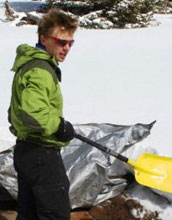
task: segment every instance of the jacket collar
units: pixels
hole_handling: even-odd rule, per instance
[[[57,67],[56,66],[56,70],[55,71],[59,81],[61,82],[62,79],[61,74],[61,70]],[[36,43],[35,47],[42,50],[46,51],[46,50],[45,46],[40,43]],[[56,61],[57,66],[58,66],[58,61]]]
[[[36,43],[35,47],[39,49],[45,50],[46,52],[46,50],[45,46],[40,43]]]

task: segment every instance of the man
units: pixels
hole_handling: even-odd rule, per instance
[[[14,164],[18,177],[18,213],[17,220],[70,220],[70,205],[68,193],[69,189],[69,183],[60,153],[60,148],[67,145],[74,136],[74,130],[72,124],[63,118],[63,106],[62,95],[60,90],[61,72],[58,66],[58,62],[63,62],[71,48],[74,41],[74,34],[77,28],[77,20],[62,12],[52,8],[48,13],[43,16],[38,25],[38,31],[39,41],[35,48],[26,44],[20,45],[17,49],[17,55],[12,70],[16,73],[13,80],[11,101],[9,111],[9,121],[11,124],[10,131],[17,137],[16,146],[14,152]]]

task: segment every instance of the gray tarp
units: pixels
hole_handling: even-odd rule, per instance
[[[62,155],[71,185],[70,188],[70,196],[72,208],[91,206],[112,197],[122,192],[127,187],[127,181],[126,174],[133,170],[126,164],[112,157],[107,155],[103,152],[76,139],[73,139],[70,144],[62,150]],[[93,124],[75,125],[75,129],[77,133],[89,138],[90,139],[104,145],[112,150],[125,155],[129,148],[145,138],[150,134],[150,130],[152,127],[153,123],[149,124],[138,124],[130,126],[124,126],[108,124]],[[0,153],[0,184],[2,184],[14,198],[16,198],[17,192],[17,187],[16,174],[13,167],[13,148]]]

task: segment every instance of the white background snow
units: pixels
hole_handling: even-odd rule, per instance
[[[63,74],[61,87],[64,95],[64,114],[65,118],[73,123],[87,123],[91,122],[100,123],[110,123],[128,125],[139,123],[149,123],[156,119],[157,122],[152,129],[151,135],[144,142],[145,146],[154,148],[158,151],[160,155],[172,157],[172,39],[172,15],[156,15],[155,18],[162,23],[158,26],[152,26],[147,28],[137,29],[91,30],[79,29],[76,34],[76,42],[65,62],[60,65]],[[30,26],[16,27],[14,22],[5,22],[3,1],[1,0],[0,5],[0,104],[0,151],[14,144],[14,137],[8,132],[7,111],[9,105],[12,79],[14,74],[10,70],[14,62],[16,48],[19,44],[26,43],[34,46],[37,41],[37,30],[36,26]],[[172,219],[172,208],[167,205],[163,205],[159,204],[159,208],[162,212],[162,219],[167,220]],[[155,201],[151,200],[150,209],[157,209],[157,205],[154,204]],[[139,198],[147,205],[150,198]],[[141,190],[137,193],[136,189],[136,195],[144,195]],[[23,3],[23,6],[27,5]]]

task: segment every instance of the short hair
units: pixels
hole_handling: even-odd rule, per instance
[[[45,36],[49,35],[54,27],[58,27],[65,31],[68,31],[74,33],[76,30],[78,26],[78,20],[77,18],[66,13],[61,10],[53,8],[54,9],[50,9],[40,20],[38,24],[38,31],[37,31],[40,38],[40,35],[44,35]]]

